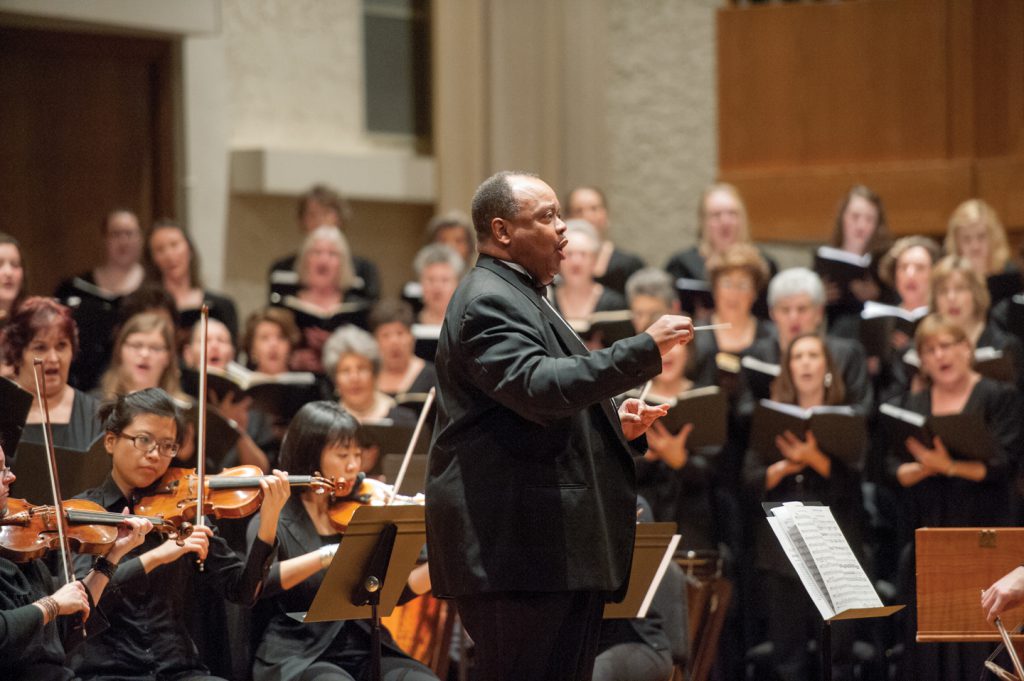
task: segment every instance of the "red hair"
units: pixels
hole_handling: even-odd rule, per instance
[[[78,330],[70,309],[51,298],[36,296],[28,298],[19,306],[3,329],[0,349],[5,360],[16,367],[20,364],[23,352],[38,334],[52,328],[57,328],[71,341],[73,356],[78,353]]]

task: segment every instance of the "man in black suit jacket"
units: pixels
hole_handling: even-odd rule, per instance
[[[648,426],[666,411],[632,399],[617,410],[611,398],[659,374],[662,353],[692,338],[693,324],[685,317],[663,316],[643,333],[591,354],[547,301],[542,290],[558,271],[566,242],[557,197],[548,185],[534,176],[504,172],[485,180],[472,200],[480,259],[453,295],[441,333],[436,365],[438,377],[437,420],[430,452],[426,513],[432,583],[436,595],[455,598],[463,621],[476,646],[474,667],[480,679],[590,679],[604,601],[625,588],[630,566],[636,519],[635,473],[630,440],[640,439]]]

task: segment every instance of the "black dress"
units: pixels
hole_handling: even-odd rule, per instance
[[[980,413],[997,446],[986,464],[986,476],[981,482],[974,482],[954,477],[932,476],[911,487],[901,489],[901,535],[904,543],[901,582],[903,602],[908,604],[905,611],[907,654],[904,678],[957,680],[977,677],[991,646],[982,644],[914,644],[916,597],[913,566],[913,530],[922,527],[950,527],[1005,526],[1013,523],[1010,503],[1011,471],[1020,450],[1020,409],[1019,398],[1013,386],[983,377],[974,386],[962,413]],[[931,414],[931,391],[925,390],[890,401],[896,405],[923,415]],[[902,444],[894,443],[890,453],[890,471],[894,477],[899,464],[912,461]]]
[[[104,293],[98,286],[93,271],[60,282],[54,294],[60,303],[70,308],[79,332],[79,351],[73,360],[68,382],[85,393],[96,387],[111,358],[114,331],[117,326],[119,309],[123,296]]]
[[[615,247],[612,252],[604,274],[595,278],[597,282],[625,296],[625,285],[631,275],[645,266],[644,262],[639,256]]]
[[[97,414],[101,402],[91,395],[75,389],[70,418],[67,424],[52,424],[53,446],[78,451],[86,451],[104,432]],[[22,435],[22,441],[37,444],[43,444],[42,426],[38,424],[25,425]]]
[[[363,678],[370,657],[370,628],[368,622],[363,620],[305,623],[293,619],[288,613],[307,611],[326,574],[322,570],[289,590],[282,589],[280,578],[280,563],[272,565],[256,616],[257,642],[253,672],[253,681],[293,681],[315,662],[326,662],[340,667],[355,678]],[[342,535],[320,536],[303,505],[300,494],[294,494],[281,511],[278,533],[279,543],[278,560],[285,560],[306,554],[324,545],[341,541]],[[389,672],[408,671],[407,680],[437,679],[426,667],[408,657],[396,644],[387,629],[382,627],[382,671],[385,679],[391,678]],[[254,539],[258,522],[258,514],[250,525],[249,536]]]

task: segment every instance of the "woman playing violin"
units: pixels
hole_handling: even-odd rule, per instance
[[[364,678],[370,659],[370,628],[364,620],[300,624],[286,613],[307,610],[342,537],[331,521],[331,499],[327,496],[303,491],[292,494],[281,513],[279,560],[271,569],[267,586],[263,593],[267,625],[259,640],[253,672],[254,681],[348,681]],[[296,474],[320,472],[337,481],[344,494],[360,485],[363,477],[359,472],[361,455],[355,436],[358,425],[355,419],[335,402],[321,401],[306,404],[293,419],[282,445],[281,462]],[[421,681],[437,679],[429,669],[404,654],[384,629],[381,673],[386,681]],[[425,563],[416,569],[410,579],[410,588],[420,594],[429,589]],[[254,536],[255,520],[250,527],[250,536]]]
[[[65,651],[58,625],[65,616],[79,613],[88,618],[93,604],[99,600],[108,582],[108,575],[102,568],[89,570],[82,579],[59,587],[44,561],[38,559],[19,564],[0,556],[0,665],[7,678],[31,679],[40,681],[63,680],[73,678],[73,672],[65,666]],[[131,550],[142,543],[145,535],[153,526],[148,520],[127,517],[105,559],[108,564],[116,564]],[[5,453],[0,446],[0,517],[6,515],[9,490],[16,477],[6,465]],[[102,626],[103,617],[94,617],[88,621],[90,635],[97,625]]]
[[[102,608],[112,627],[105,632],[91,637],[68,658],[72,667],[83,679],[115,677],[119,679],[212,679],[198,657],[196,645],[189,634],[182,614],[187,599],[192,598],[193,579],[207,583],[231,601],[247,605],[256,601],[275,551],[277,518],[288,495],[287,475],[278,472],[259,481],[263,492],[263,512],[259,525],[254,525],[255,539],[243,562],[209,526],[197,527],[182,544],[150,538],[119,562],[115,561],[114,590]],[[105,432],[104,445],[112,458],[112,471],[103,484],[80,495],[110,510],[130,508],[163,476],[184,438],[184,421],[174,401],[160,388],[151,388],[119,397],[101,409]],[[79,559],[76,564],[80,575],[88,569],[87,561]],[[204,561],[203,569],[198,572],[195,559]]]

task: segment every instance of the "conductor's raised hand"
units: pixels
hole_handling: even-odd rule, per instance
[[[988,621],[994,624],[995,619],[1005,612],[1024,603],[1024,566],[1019,566],[1000,579],[987,589],[982,592],[982,608]]]
[[[632,440],[645,433],[650,426],[659,418],[668,413],[668,405],[650,405],[643,401],[635,398],[630,398],[621,404],[618,411],[623,432],[628,440]]]
[[[645,330],[654,340],[658,346],[661,355],[665,355],[675,346],[688,343],[693,339],[694,331],[692,320],[688,317],[677,315],[663,315]]]

